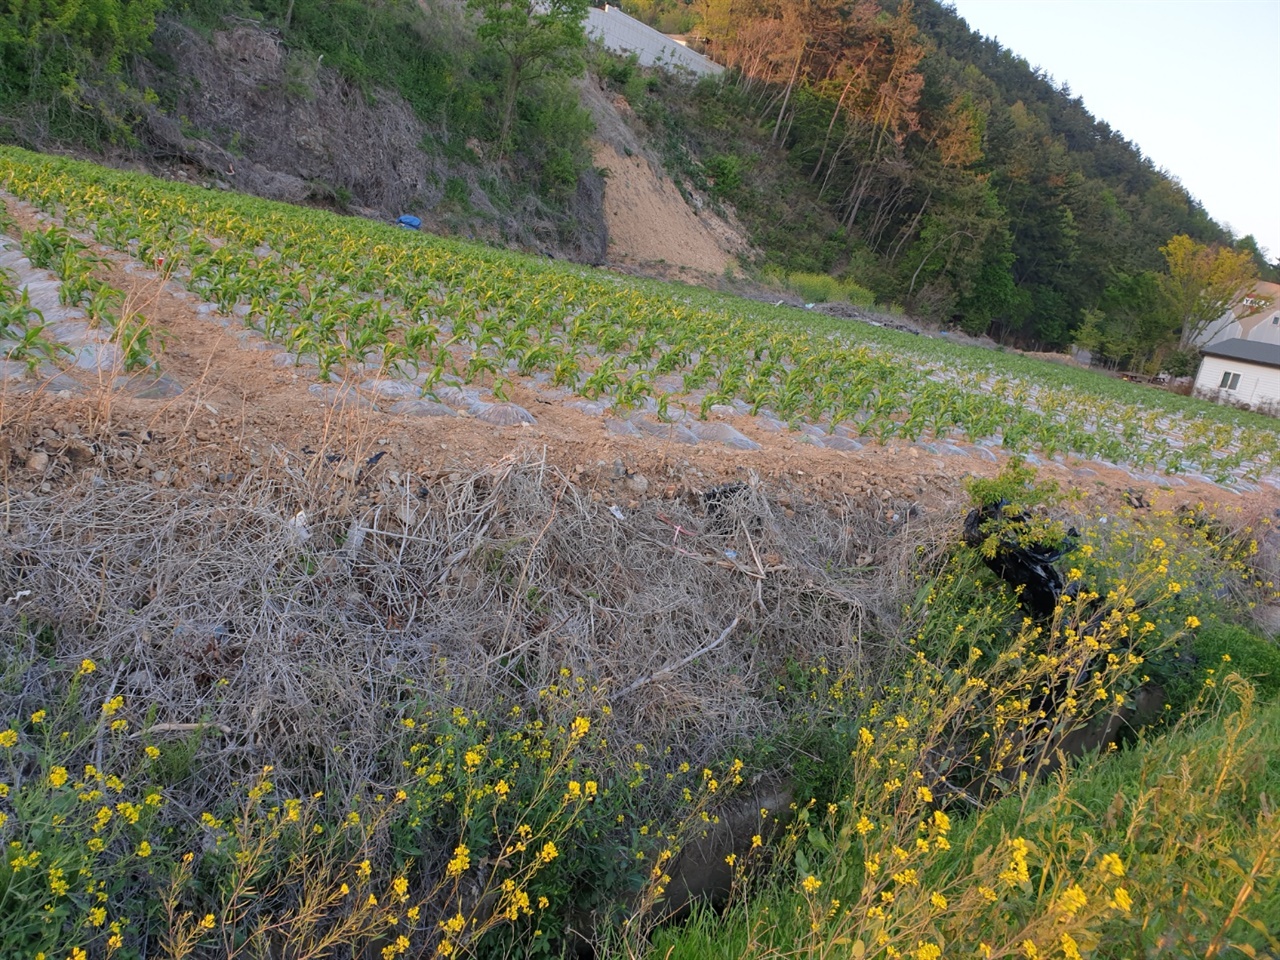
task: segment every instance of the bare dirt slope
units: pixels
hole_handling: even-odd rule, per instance
[[[696,276],[718,277],[737,263],[737,257],[748,252],[749,244],[738,226],[703,205],[699,210],[689,203],[652,154],[645,150],[627,123],[632,110],[623,97],[602,90],[590,77],[583,84],[582,98],[596,125],[595,164],[606,173],[604,208],[609,240],[607,256],[610,263],[642,267],[663,275],[690,273]]]

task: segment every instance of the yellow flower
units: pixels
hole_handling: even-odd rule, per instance
[[[1201,625],[1201,621],[1194,615],[1191,615],[1186,618],[1185,623],[1188,628],[1195,629]]]
[[[1125,869],[1123,863],[1117,855],[1113,853],[1108,853],[1103,857],[1099,863],[1100,869],[1116,877],[1123,877],[1125,874]]]
[[[1169,592],[1173,594],[1181,593],[1182,585],[1178,582],[1174,581],[1170,581],[1168,585]]]
[[[392,883],[393,894],[397,902],[402,902],[407,898],[408,880],[404,877],[397,877]]]
[[[1110,905],[1126,913],[1130,912],[1132,905],[1132,901],[1130,896],[1124,887],[1117,887],[1113,894],[1113,898]]]
[[[124,699],[122,695],[118,695],[103,703],[102,710],[103,715],[109,717],[113,715],[120,710],[124,703]]]
[[[145,749],[145,753],[148,758],[153,760],[159,758],[161,751],[153,745],[148,745]]]
[[[1068,960],[1083,960],[1077,942],[1068,934],[1064,932],[1061,937],[1061,944],[1064,956]]]
[[[144,840],[138,845],[136,852],[140,858],[145,858],[150,856],[152,852],[152,848],[148,841]]]
[[[916,791],[918,799],[923,803],[932,803],[934,798],[932,793],[928,787],[920,786]]]
[[[860,836],[864,836],[876,829],[876,825],[863,814],[855,826],[855,830]]]
[[[908,869],[892,875],[896,883],[906,886],[913,886],[919,883],[916,869]]]
[[[46,710],[42,709],[32,714],[30,719],[33,724],[39,724],[43,722],[47,715]]]
[[[18,736],[16,731],[12,729],[7,729],[0,732],[0,748],[10,748],[16,745],[18,741]]]
[[[1079,884],[1072,884],[1063,894],[1059,902],[1059,907],[1065,917],[1072,917],[1087,904],[1087,896]]]
[[[93,907],[88,914],[88,921],[89,925],[95,927],[101,927],[105,921],[106,917],[106,912],[105,908],[99,907]]]
[[[553,841],[547,841],[540,850],[539,854],[539,858],[543,861],[548,863],[555,859],[558,855],[558,851]]]
[[[801,885],[805,892],[811,895],[815,893],[822,885],[822,881],[814,876],[810,875],[803,880]]]
[[[68,780],[68,772],[65,767],[59,766],[54,766],[50,771],[47,779],[51,787],[56,788],[62,787]]]
[[[937,892],[933,892],[930,897],[930,901],[933,906],[939,910],[943,910],[947,908],[948,902],[942,894]]]
[[[577,716],[571,725],[570,734],[572,739],[579,739],[587,735],[590,729],[590,721],[587,717]]]
[[[408,729],[413,729],[416,725],[416,721],[412,718],[404,718],[402,721],[403,726]]]
[[[914,960],[939,960],[942,956],[941,948],[931,942],[920,941],[913,955]]]
[[[446,869],[447,876],[454,878],[458,877],[468,869],[470,864],[469,855],[469,848],[465,845],[460,844],[455,848],[454,856],[449,862]]]
[[[466,920],[463,914],[460,912],[447,920],[439,921],[439,926],[449,935],[456,935],[463,931],[466,925]]]
[[[214,914],[208,912],[202,919],[199,925],[202,928],[208,930],[212,930],[216,924]]]
[[[92,659],[84,658],[81,663],[78,672],[79,675],[87,675],[93,673],[97,668],[96,664]]]
[[[762,846],[762,837],[758,834],[753,835],[751,842],[751,848],[754,849]]]

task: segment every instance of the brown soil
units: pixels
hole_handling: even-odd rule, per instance
[[[737,263],[737,257],[748,252],[749,246],[740,228],[729,218],[719,216],[691,192],[697,209],[688,202],[672,180],[663,173],[659,160],[645,149],[629,125],[634,114],[624,97],[609,93],[588,78],[582,85],[582,101],[596,125],[595,165],[606,172],[604,208],[608,237],[608,261],[615,265],[638,266],[655,275],[674,278],[689,274],[704,278],[718,278]]]
[[[638,155],[623,155],[612,145],[598,144],[595,151],[595,164],[607,172],[605,195],[605,217],[609,235],[608,256],[611,262],[643,264],[668,264],[677,269],[684,267],[701,274],[718,275],[737,262],[730,250],[734,239],[728,226],[708,212],[700,216],[685,201],[672,181],[657,174],[649,161]]]

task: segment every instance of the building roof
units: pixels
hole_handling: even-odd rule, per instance
[[[1280,368],[1280,345],[1234,338],[1202,347],[1202,353],[1206,355],[1244,361],[1264,366]]]

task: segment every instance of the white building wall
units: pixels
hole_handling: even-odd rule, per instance
[[[1252,407],[1267,406],[1280,406],[1280,369],[1252,364],[1246,361],[1210,356],[1205,356],[1203,360],[1195,382],[1195,390],[1197,394],[1225,403],[1245,403]],[[1224,373],[1240,374],[1239,383],[1234,390],[1220,388]]]
[[[678,43],[656,30],[627,15],[617,8],[607,6],[603,9],[589,8],[585,27],[587,35],[598,39],[610,50],[620,53],[636,53],[642,66],[658,66],[682,68],[700,76],[721,74],[724,68],[696,52]]]
[[[1263,317],[1254,324],[1252,328],[1245,333],[1244,337],[1250,341],[1280,345],[1280,311],[1273,306]]]

